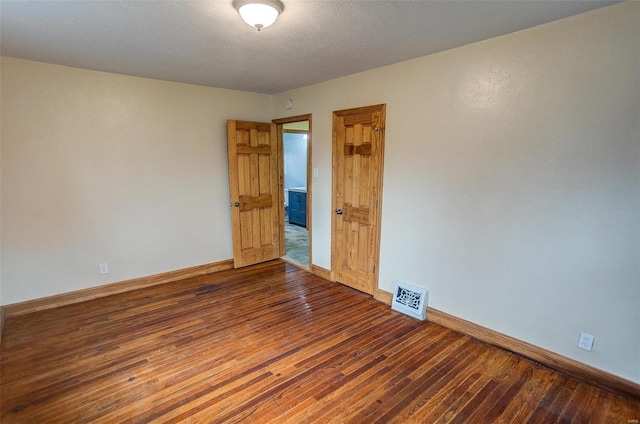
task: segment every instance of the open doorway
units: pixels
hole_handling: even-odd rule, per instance
[[[284,230],[285,252],[284,259],[304,268],[309,268],[311,251],[310,247],[311,219],[310,213],[311,196],[309,172],[311,141],[310,116],[305,116],[293,121],[288,120],[281,124],[282,142],[281,146],[282,150],[284,215]],[[281,123],[277,119],[275,123]]]

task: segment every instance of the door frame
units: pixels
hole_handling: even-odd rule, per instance
[[[312,166],[312,140],[313,136],[312,125],[312,114],[304,114],[290,117],[274,119],[270,122],[276,124],[278,163],[279,199],[280,207],[279,219],[280,233],[280,257],[285,256],[286,252],[285,235],[284,196],[284,169],[283,126],[286,124],[304,121],[309,121],[309,126],[307,144],[307,225],[309,245],[309,262],[307,270],[311,271],[312,265]],[[299,266],[298,264],[290,262],[294,265]]]
[[[379,288],[379,271],[383,196],[384,159],[386,132],[386,104],[378,104],[368,106],[332,111],[332,185],[331,254],[331,280],[336,281],[337,268],[336,226],[336,209],[341,208],[336,202],[337,184],[338,186],[336,165],[338,152],[337,149],[337,134],[335,126],[337,117],[338,117],[377,111],[381,111],[381,116],[383,125],[380,129],[380,143],[378,167],[379,171],[377,184],[378,192],[374,195],[377,200],[376,210],[377,208],[374,232],[375,243],[374,250],[374,266],[372,286],[372,296],[376,299],[381,299],[381,291]]]

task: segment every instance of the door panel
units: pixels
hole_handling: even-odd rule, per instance
[[[280,228],[279,221],[280,205],[277,152],[276,129],[275,124],[228,120],[227,127],[232,227],[233,236],[234,266],[237,268],[278,258],[280,254]]]
[[[382,173],[384,138],[385,104],[368,107],[334,112],[333,123],[333,182],[334,204],[332,243],[332,267],[337,281],[372,295],[377,289],[377,270],[379,251],[380,229],[380,213],[382,186]]]

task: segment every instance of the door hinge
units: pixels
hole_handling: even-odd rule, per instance
[[[377,210],[378,206],[378,199],[376,199],[375,203],[375,207]]]
[[[372,271],[374,274],[375,272],[376,267],[374,263]]]

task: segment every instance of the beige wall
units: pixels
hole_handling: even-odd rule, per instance
[[[225,119],[270,120],[270,96],[123,76],[6,58],[2,58],[1,78],[2,196],[2,304],[6,304],[167,271],[229,259],[232,255],[229,206]],[[109,275],[98,275],[98,264],[104,262],[109,264]]]
[[[313,263],[330,269],[331,171],[331,112],[338,109],[387,103],[387,117],[380,280],[381,288],[390,292],[398,279],[430,289],[430,306],[640,383],[640,141],[639,2],[617,5],[503,37],[273,96],[275,117],[313,113],[313,167],[319,170],[313,182]],[[576,347],[580,330],[596,336],[592,353]],[[287,98],[293,99],[294,108],[287,112],[282,105]]]

